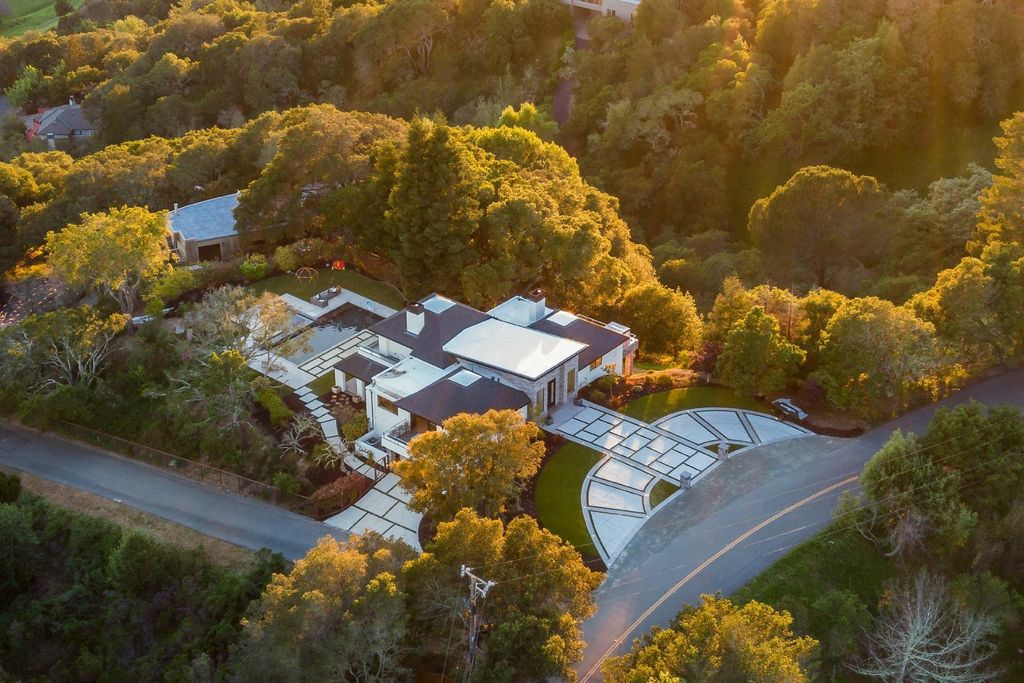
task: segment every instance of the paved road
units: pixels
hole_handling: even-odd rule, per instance
[[[160,516],[214,537],[252,549],[267,547],[282,553],[289,559],[299,558],[323,536],[332,535],[342,540],[348,533],[268,504],[228,493],[163,470],[56,437],[14,427],[0,426],[0,463],[25,472],[90,492]]]
[[[938,406],[949,406],[975,399],[989,404],[1010,403],[1024,407],[1024,369],[1012,371],[969,388],[937,404],[914,411],[852,440],[812,436],[752,448],[736,459],[724,463],[688,493],[669,502],[644,525],[610,569],[606,581],[597,593],[598,614],[583,626],[588,648],[578,669],[582,681],[602,679],[597,668],[604,657],[625,653],[634,639],[655,625],[668,625],[683,603],[696,604],[703,593],[733,593],[795,545],[827,526],[840,493],[856,487],[856,477],[868,459],[884,444],[894,429],[923,432]]]

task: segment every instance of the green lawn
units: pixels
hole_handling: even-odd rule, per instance
[[[577,443],[568,443],[560,448],[545,464],[539,476],[535,489],[535,502],[538,519],[543,526],[576,547],[586,557],[593,557],[597,555],[584,520],[580,499],[583,483],[587,473],[601,460],[602,455]]]
[[[388,284],[369,278],[353,271],[345,270],[320,270],[316,276],[309,280],[299,280],[292,274],[287,273],[262,280],[251,284],[247,287],[257,295],[267,292],[278,294],[288,293],[305,300],[330,287],[337,286],[354,292],[392,308],[399,309],[404,306],[404,300],[400,293]]]
[[[679,490],[679,487],[665,480],[661,480],[656,483],[651,492],[650,497],[651,508],[654,509],[672,494]]]
[[[11,37],[33,30],[45,31],[57,25],[57,19],[53,0],[9,0],[11,16],[4,19],[0,27],[0,34]],[[71,0],[73,6],[77,8],[82,4],[83,0]]]
[[[306,386],[313,391],[316,396],[321,396],[330,392],[331,388],[334,386],[335,376],[333,371],[323,376],[315,379]]]
[[[682,410],[709,407],[728,407],[770,412],[770,406],[736,394],[731,388],[712,386],[683,388],[654,393],[632,401],[624,406],[620,412],[637,419],[650,422],[669,414]]]

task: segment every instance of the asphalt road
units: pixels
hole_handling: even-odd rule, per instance
[[[253,549],[268,548],[280,552],[290,559],[302,557],[323,536],[332,535],[340,539],[347,537],[346,532],[262,502],[228,493],[164,470],[57,437],[15,427],[0,426],[0,463],[12,468],[93,493],[160,516],[213,537]]]
[[[685,494],[669,502],[644,525],[610,569],[606,580],[597,593],[598,614],[583,625],[588,647],[583,661],[577,668],[581,681],[601,681],[599,666],[604,657],[626,653],[634,640],[655,625],[668,625],[684,603],[696,604],[704,593],[733,593],[784,554],[828,524],[841,492],[855,488],[862,467],[895,430],[923,432],[938,407],[955,405],[974,399],[988,404],[1009,403],[1024,407],[1024,368],[974,385],[937,404],[923,407],[853,439],[812,436],[757,447],[721,465]]]

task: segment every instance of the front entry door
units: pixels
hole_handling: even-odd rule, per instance
[[[551,379],[547,385],[547,405],[549,408],[555,405],[557,398],[557,388],[556,379]]]

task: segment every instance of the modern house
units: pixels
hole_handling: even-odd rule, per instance
[[[176,203],[168,215],[168,227],[172,247],[178,254],[182,263],[195,263],[201,261],[214,261],[232,258],[239,250],[239,238],[236,228],[234,210],[238,205],[238,193],[234,193],[202,201],[179,208]]]
[[[631,22],[636,9],[640,5],[640,0],[562,0],[563,4],[567,4],[574,8],[578,8],[592,12],[616,17],[627,22]]]
[[[46,141],[48,149],[53,150],[78,140],[90,137],[97,132],[95,125],[90,122],[80,107],[72,98],[69,104],[41,110],[37,113],[26,118],[26,138],[30,141],[34,139],[42,139]]]
[[[433,293],[369,328],[376,336],[376,345],[359,349],[335,365],[335,382],[343,391],[364,401],[370,429],[357,446],[385,460],[406,456],[408,440],[422,432],[437,429],[441,421],[460,413],[482,413],[492,409],[517,409],[526,419],[541,419],[554,408],[573,399],[580,388],[606,373],[630,374],[638,343],[627,327],[614,323],[607,324],[547,306],[543,293],[538,290],[525,297],[516,296],[485,313]]]

